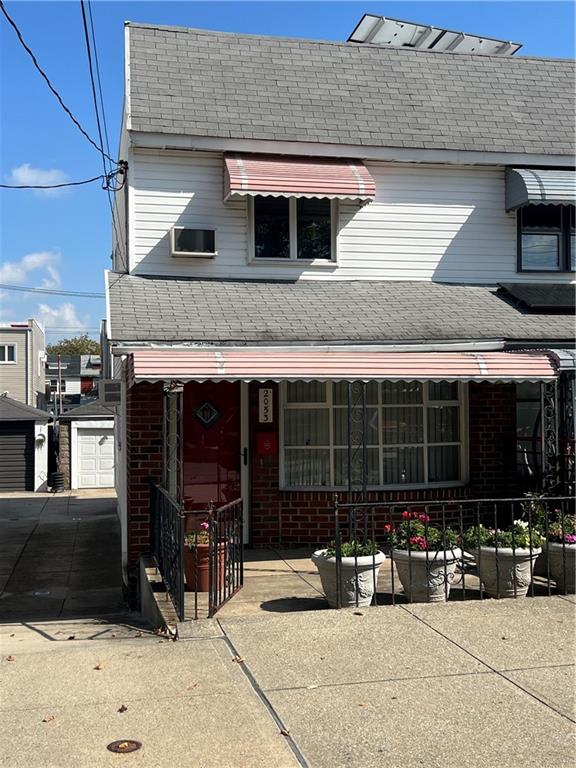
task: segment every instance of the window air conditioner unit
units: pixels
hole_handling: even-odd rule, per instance
[[[178,226],[173,226],[170,231],[170,248],[172,257],[183,257],[212,258],[217,255],[215,240],[215,229],[195,229]]]
[[[117,380],[108,379],[110,380],[99,380],[98,387],[99,399],[100,403],[106,406],[115,406],[121,404],[121,382]]]

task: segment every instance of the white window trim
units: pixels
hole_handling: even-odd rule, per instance
[[[8,348],[13,348],[14,352],[14,360],[10,360],[6,359],[4,360],[0,360],[0,365],[14,365],[18,363],[17,356],[17,344],[13,343],[2,343],[0,346],[5,348],[5,359],[8,355]]]
[[[255,230],[254,197],[250,195],[247,200],[248,236],[248,255],[247,264],[252,265],[282,265],[294,267],[303,266],[318,268],[332,268],[338,263],[338,235],[339,213],[339,199],[331,199],[330,213],[331,217],[331,259],[297,259],[297,221],[296,217],[297,205],[297,198],[289,197],[289,223],[290,245],[290,258],[255,258]]]
[[[367,490],[376,491],[418,490],[463,487],[469,483],[469,416],[468,385],[458,381],[458,401],[430,401],[428,397],[428,387],[424,386],[423,401],[420,405],[426,416],[428,404],[454,405],[458,403],[460,412],[460,440],[449,443],[427,443],[427,418],[423,418],[424,442],[416,444],[391,444],[390,447],[407,447],[411,446],[423,448],[425,473],[428,469],[428,448],[438,445],[460,445],[460,479],[452,481],[396,484],[390,485],[368,485]],[[279,387],[280,402],[279,433],[280,448],[279,453],[279,486],[282,491],[308,492],[317,491],[346,491],[348,486],[329,485],[311,486],[286,485],[285,472],[284,416],[285,409],[325,408],[329,410],[329,446],[316,446],[320,450],[330,449],[330,476],[334,478],[334,420],[332,416],[334,406],[333,401],[333,386],[328,386],[326,401],[318,403],[287,403],[287,382],[282,382]],[[378,447],[379,457],[379,472],[383,471],[382,461],[384,445],[381,438],[382,430],[382,415],[385,408],[400,406],[392,404],[386,405],[382,403],[382,391],[379,385],[378,404],[366,405],[378,409],[379,429],[380,438]],[[315,448],[307,446],[310,451]],[[291,449],[299,446],[290,446]]]

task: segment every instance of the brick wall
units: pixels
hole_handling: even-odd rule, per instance
[[[139,555],[149,550],[150,542],[149,532],[150,522],[150,480],[157,482],[161,481],[163,460],[163,403],[162,384],[139,383],[127,390],[126,431],[127,490],[128,568],[129,585],[133,591],[136,584]]]
[[[68,491],[71,487],[71,425],[70,421],[61,421],[59,427],[58,447],[59,471],[63,473],[64,477],[64,488]]]
[[[252,385],[250,397],[251,409],[250,420],[252,440],[251,526],[252,544],[324,544],[334,531],[333,517],[334,491],[283,491],[279,489],[279,455],[258,456],[256,449],[256,433],[265,430],[278,431],[278,391],[275,385],[268,383],[264,385]],[[437,499],[480,498],[515,495],[515,385],[481,383],[469,385],[469,448],[470,483],[465,487],[411,491],[369,492],[367,501],[388,501],[413,502]],[[273,427],[258,424],[258,386],[273,387],[275,411]],[[340,502],[347,503],[347,494],[339,493]]]

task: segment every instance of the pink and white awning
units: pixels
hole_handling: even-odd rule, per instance
[[[228,201],[231,197],[260,195],[267,196],[344,199],[352,199],[366,201],[372,200],[375,195],[375,181],[362,162],[358,160],[346,160],[327,158],[311,158],[238,154],[224,156],[224,199]]]
[[[308,380],[331,381],[378,380],[382,381],[407,380],[430,381],[544,381],[556,378],[556,369],[547,354],[539,352],[402,352],[339,350],[335,349],[309,350],[283,348],[249,349],[211,348],[177,349],[167,347],[135,350],[130,354],[130,383],[170,380],[187,381],[289,381]]]

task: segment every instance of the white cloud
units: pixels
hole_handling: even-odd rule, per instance
[[[88,329],[89,319],[89,315],[85,314],[81,316],[78,315],[75,305],[71,303],[64,303],[57,307],[52,307],[46,304],[39,304],[36,318],[48,331],[50,328],[69,329],[79,333],[84,329]]]
[[[28,163],[26,163],[12,169],[8,179],[8,183],[16,185],[52,185],[66,183],[69,179],[68,175],[64,172],[58,169],[45,169],[35,168]],[[34,190],[36,194],[44,196],[52,197],[60,195],[66,191],[66,187],[62,189],[56,189]]]
[[[42,271],[46,274],[42,275],[40,287],[49,288],[59,288],[61,284],[59,272],[56,267],[61,255],[56,251],[49,250],[27,254],[19,261],[0,263],[0,283],[19,284],[28,283],[32,273]]]

